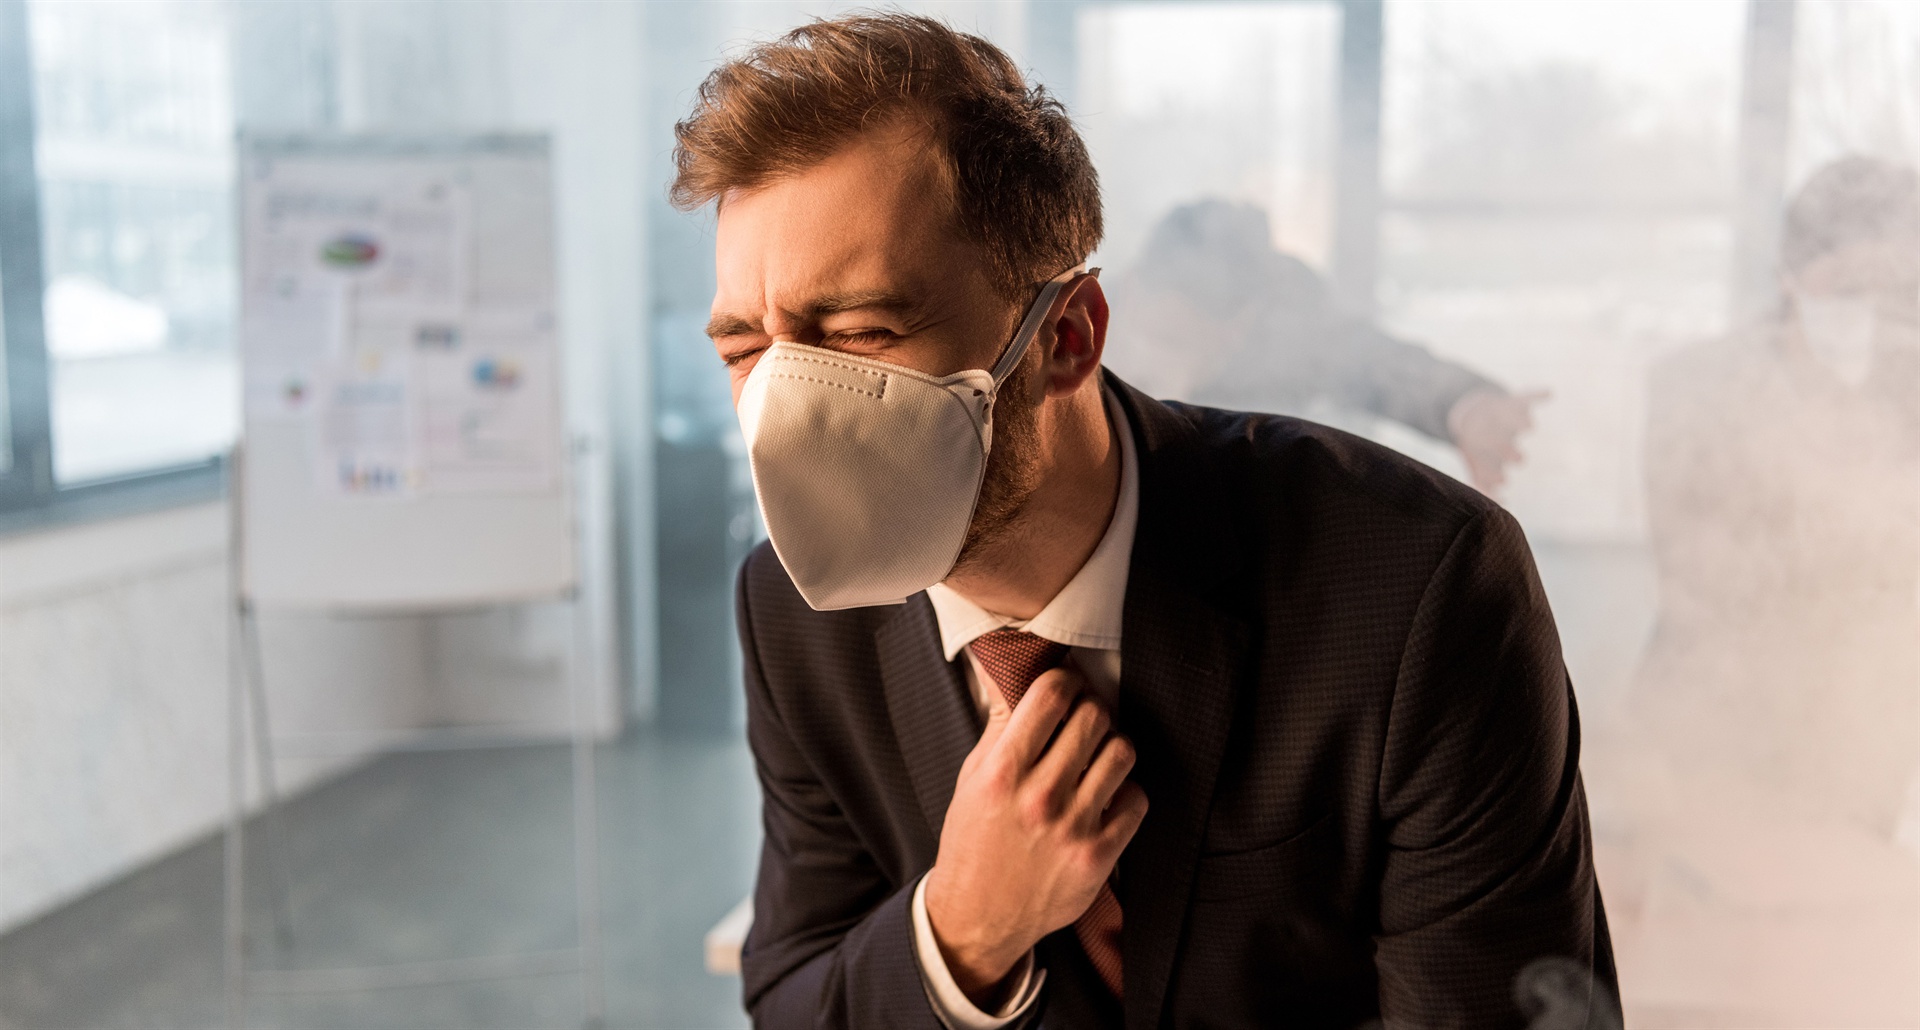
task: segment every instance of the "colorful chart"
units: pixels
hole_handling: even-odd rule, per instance
[[[522,374],[519,364],[515,361],[488,357],[476,361],[473,367],[473,378],[476,385],[484,389],[503,390],[511,390],[519,384]]]
[[[335,267],[356,268],[369,266],[380,256],[380,248],[376,240],[365,234],[350,233],[334,238],[323,245],[320,256],[324,262]]]

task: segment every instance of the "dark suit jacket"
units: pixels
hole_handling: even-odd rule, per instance
[[[1049,977],[1037,1016],[1046,1027],[1341,1027],[1504,1027],[1571,1006],[1604,1024],[1613,959],[1592,865],[1574,703],[1548,604],[1517,523],[1483,496],[1384,448],[1304,421],[1155,402],[1108,375],[1131,419],[1139,456],[1140,510],[1124,610],[1118,729],[1132,739],[1151,812],[1119,863],[1118,894],[1124,910],[1125,1009],[1104,991],[1068,928],[1039,947]],[[816,613],[801,600],[768,546],[747,559],[737,589],[751,744],[762,784],[765,838],[744,962],[745,1001],[760,1027],[938,1028],[919,975],[909,918],[912,890],[931,864],[958,770],[981,729],[959,666],[943,660],[934,614],[923,594],[901,605]]]

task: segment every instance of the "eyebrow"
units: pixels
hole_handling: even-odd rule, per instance
[[[833,314],[853,310],[877,309],[897,314],[910,314],[918,311],[921,305],[912,298],[900,293],[884,290],[872,290],[830,295],[816,300],[806,312],[814,316]]]
[[[811,318],[857,310],[879,310],[902,316],[914,316],[921,310],[922,303],[904,294],[885,290],[871,290],[828,295],[815,300],[804,309],[804,314]],[[714,315],[706,327],[706,335],[715,340],[736,336],[749,335],[762,331],[761,326],[742,316],[725,313]]]
[[[760,331],[760,326],[738,315],[720,314],[712,317],[706,327],[705,334],[714,340],[751,334]]]

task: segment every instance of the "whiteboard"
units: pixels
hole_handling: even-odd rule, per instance
[[[235,474],[241,595],[258,606],[325,609],[432,610],[557,597],[575,587],[576,564],[556,306],[551,173],[546,136],[397,137],[305,134],[243,137],[239,148],[243,445]]]

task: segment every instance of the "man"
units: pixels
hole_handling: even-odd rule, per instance
[[[1635,832],[1617,853],[1628,882],[1651,898],[1688,896],[1687,906],[1638,905],[1638,941],[1685,942],[1660,960],[1662,975],[1700,1012],[1733,1013],[1771,1025],[1912,1026],[1920,1012],[1911,971],[1920,952],[1913,879],[1920,751],[1920,640],[1920,405],[1920,179],[1910,167],[1852,155],[1814,170],[1787,205],[1781,232],[1781,302],[1764,317],[1664,357],[1650,375],[1646,453],[1648,512],[1661,601],[1658,621],[1633,686],[1617,761],[1646,786],[1623,797],[1645,799],[1631,814]]]
[[[920,18],[888,15],[815,22],[715,70],[679,133],[674,199],[689,208],[717,200],[717,289],[709,332],[728,367],[770,540],[744,564],[737,594],[752,744],[763,788],[765,841],[743,966],[747,1004],[758,1025],[905,1028],[1168,1026],[1517,1027],[1536,1009],[1603,1013],[1612,959],[1591,869],[1572,698],[1545,601],[1517,525],[1481,495],[1361,440],[1294,420],[1153,402],[1100,369],[1109,311],[1094,271],[1080,267],[1101,233],[1097,178],[1064,112],[987,42]]]
[[[1647,477],[1651,537],[1661,577],[1661,617],[1641,670],[1635,703],[1641,722],[1667,737],[1668,750],[1687,759],[1733,767],[1752,780],[1791,788],[1806,811],[1846,818],[1890,841],[1905,804],[1915,749],[1916,618],[1920,453],[1920,182],[1913,170],[1858,155],[1830,163],[1813,173],[1788,206],[1782,233],[1782,302],[1771,316],[1664,358],[1650,376]]]
[[[1521,460],[1517,437],[1531,426],[1531,407],[1546,396],[1543,392],[1511,393],[1492,380],[1339,310],[1324,279],[1302,260],[1275,249],[1267,214],[1258,207],[1215,199],[1180,205],[1156,222],[1141,257],[1117,292],[1116,306],[1129,325],[1106,357],[1147,389],[1200,403],[1247,410],[1302,413],[1317,402],[1329,402],[1345,413],[1364,413],[1397,422],[1458,449],[1473,485],[1492,496],[1504,483],[1508,466]]]

